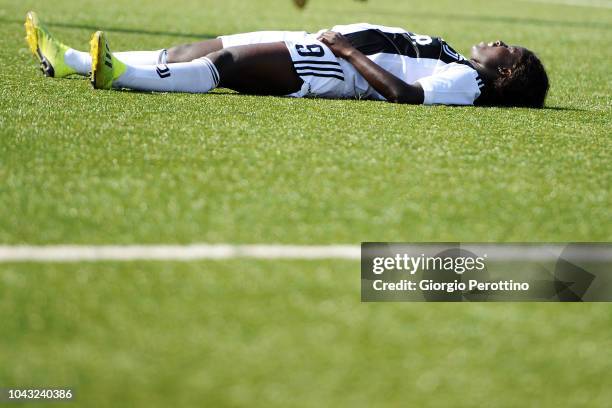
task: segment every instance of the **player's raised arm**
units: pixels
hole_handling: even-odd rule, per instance
[[[318,39],[329,47],[337,57],[343,58],[353,65],[358,72],[367,80],[370,85],[388,101],[394,103],[421,104],[424,102],[424,92],[421,86],[417,83],[411,85],[403,81],[378,65],[353,46],[342,34],[331,31],[327,31],[321,35]]]

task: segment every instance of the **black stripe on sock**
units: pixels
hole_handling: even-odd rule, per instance
[[[167,78],[171,76],[171,73],[169,67],[166,65],[157,65],[156,67],[156,71],[159,77],[163,79]]]
[[[215,81],[215,86],[218,86],[219,84],[219,80],[220,80],[213,63],[210,61],[206,59],[203,59],[204,62],[207,66],[210,71],[213,78],[214,83]]]
[[[216,69],[216,68],[212,62],[209,62],[210,68],[211,71],[215,80],[216,87],[217,85],[218,87],[220,80],[219,76]]]

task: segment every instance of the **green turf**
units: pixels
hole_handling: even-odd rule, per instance
[[[611,309],[600,305],[528,304],[475,304],[469,305],[359,304],[359,278],[353,263],[265,262],[233,262],[174,265],[160,263],[71,265],[67,266],[7,265],[0,275],[0,313],[4,316],[0,352],[0,379],[9,385],[50,383],[75,387],[80,406],[131,406],[150,407],[185,406],[304,406],[385,406],[605,407],[611,398],[609,374],[612,367],[610,348]]]
[[[349,1],[335,3],[327,14],[324,2],[313,1],[303,16],[293,9],[289,0],[266,11],[274,2],[248,2],[246,22],[229,13],[243,1],[215,2],[178,1],[171,12],[164,3],[141,2],[123,6],[83,2],[77,7],[66,1],[16,6],[2,0],[2,38],[1,154],[0,241],[34,243],[195,242],[277,242],[300,243],[356,242],[368,240],[481,240],[528,241],[555,240],[609,240],[612,236],[610,225],[610,58],[612,54],[612,12],[604,9],[552,6],[522,2],[511,10],[483,8],[483,3],[470,1],[470,8],[440,1],[415,7],[381,0],[363,5]],[[92,30],[107,27],[114,49],[156,49],[204,35],[269,28],[315,29],[343,22],[367,20],[444,36],[458,49],[467,53],[472,42],[501,37],[537,50],[549,69],[552,87],[547,110],[396,106],[378,102],[313,100],[243,96],[226,93],[206,96],[93,91],[85,80],[49,80],[41,77],[22,37],[21,21],[27,8],[36,8],[59,39],[84,50]],[[586,44],[598,44],[593,53],[585,52]]]
[[[229,242],[234,243],[357,243],[363,241],[611,241],[611,105],[612,9],[597,7],[578,7],[522,1],[435,0],[427,2],[312,0],[304,12],[295,11],[289,0],[172,1],[0,1],[0,244]],[[70,385],[78,387],[80,406],[266,406],[605,406],[612,400],[609,305],[359,305],[359,264],[336,262],[237,262],[164,264],[0,265],[0,385]],[[441,36],[464,54],[475,41],[500,39],[536,50],[548,68],[552,85],[546,110],[401,106],[377,102],[312,100],[244,96],[222,91],[206,96],[93,91],[85,79],[53,80],[42,78],[23,40],[23,19],[27,10],[35,9],[57,37],[77,48],[86,49],[90,33],[105,28],[115,50],[154,49],[221,34],[262,29],[317,29],[363,20]]]

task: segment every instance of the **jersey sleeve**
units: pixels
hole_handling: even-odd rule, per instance
[[[480,87],[483,81],[479,78],[477,71],[470,67],[463,64],[451,63],[442,67],[430,76],[424,77],[416,81],[423,88],[424,94],[424,100],[423,104],[428,105],[438,104],[451,105],[473,105],[475,100],[481,95]]]

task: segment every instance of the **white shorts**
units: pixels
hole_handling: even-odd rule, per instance
[[[224,48],[247,45],[275,42],[284,42],[289,50],[296,72],[303,81],[302,90],[287,96],[298,97],[350,98],[355,97],[354,79],[356,71],[348,62],[335,56],[328,46],[317,40],[318,34],[311,34],[306,32],[278,31],[263,31],[224,36],[220,36]]]

